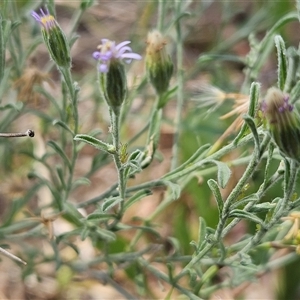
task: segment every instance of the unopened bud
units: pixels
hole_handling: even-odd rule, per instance
[[[295,160],[300,161],[300,117],[296,109],[289,101],[289,95],[285,94],[277,88],[271,87],[267,92],[265,99],[262,104],[262,110],[265,116],[267,122],[268,128],[275,142],[283,154],[290,158]]]
[[[70,50],[64,33],[60,27],[58,23],[52,15],[50,15],[48,9],[46,13],[41,9],[41,16],[35,12],[30,13],[36,21],[41,25],[41,30],[43,38],[48,50],[50,55],[53,60],[59,67],[70,68],[71,66],[71,61]]]
[[[115,114],[119,114],[120,109],[122,104],[126,98],[127,92],[127,83],[126,79],[125,70],[123,63],[117,60],[113,60],[110,64],[109,70],[105,73],[99,73],[100,89],[101,92],[109,107],[113,110]]]
[[[166,44],[165,40],[159,31],[156,30],[149,33],[147,38],[146,61],[146,66],[148,77],[151,83],[155,89],[159,96],[164,93],[168,90],[169,84],[173,71],[173,64],[170,57],[167,53],[165,48]]]

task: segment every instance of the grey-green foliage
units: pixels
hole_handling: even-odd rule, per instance
[[[44,62],[43,71],[58,70],[59,78],[56,87],[60,91],[57,97],[37,83],[32,90],[48,100],[47,110],[18,101],[13,83],[23,72],[30,55],[41,41],[40,34],[32,29],[37,27],[29,16],[29,6],[5,0],[0,18],[0,81],[1,111],[0,130],[5,131],[16,123],[20,116],[29,115],[38,119],[36,131],[40,137],[36,144],[0,141],[3,166],[11,165],[17,154],[26,155],[25,167],[32,186],[20,195],[12,196],[1,221],[0,233],[3,243],[13,243],[18,239],[20,256],[29,264],[24,269],[24,277],[35,271],[37,264],[51,261],[59,269],[63,264],[79,275],[88,274],[96,280],[102,279],[128,299],[157,296],[152,287],[149,274],[168,288],[167,299],[184,295],[190,299],[208,298],[221,288],[231,288],[253,280],[265,272],[283,267],[296,259],[297,240],[285,240],[291,224],[281,219],[300,206],[296,185],[298,166],[296,162],[281,156],[261,117],[260,104],[267,87],[260,83],[260,73],[269,57],[277,52],[278,64],[273,85],[290,94],[295,106],[300,94],[299,53],[280,32],[288,23],[298,21],[298,11],[290,11],[267,18],[270,9],[276,7],[273,1],[265,1],[240,27],[232,37],[226,40],[221,39],[222,27],[210,50],[202,54],[189,72],[184,72],[185,44],[199,18],[204,17],[212,2],[158,0],[158,29],[171,38],[168,46],[174,65],[174,75],[163,95],[157,94],[147,87],[144,73],[140,70],[133,89],[129,89],[125,99],[116,99],[117,111],[104,105],[96,78],[96,67],[74,79],[74,70],[60,65],[55,65],[56,61]],[[206,69],[215,83],[227,84],[226,90],[232,88],[230,72],[219,67],[225,61],[243,63],[245,77],[238,89],[248,97],[248,108],[239,116],[244,122],[217,151],[211,145],[216,139],[212,124],[219,112],[215,111],[212,117],[203,118],[189,99],[186,82]],[[166,123],[176,131],[172,147],[172,164],[162,175],[156,175],[160,157],[161,129]],[[129,139],[125,132],[138,116],[131,105],[137,95],[152,105],[142,128],[135,128],[134,136]],[[89,15],[93,1],[84,0],[78,3],[70,22],[71,31],[64,35],[71,48],[76,39],[81,40],[75,33],[82,16]],[[142,217],[136,214],[132,220],[125,219],[129,213],[158,190],[161,196],[154,210]],[[22,44],[24,37],[19,24],[25,20],[34,42],[18,55],[13,45]],[[90,241],[97,255],[83,261],[79,254],[81,250],[75,238]],[[58,217],[73,226],[65,232],[47,236],[45,232]],[[249,36],[250,53],[245,57],[229,53],[230,48]],[[245,222],[251,227],[237,242],[225,241],[238,223]],[[224,26],[232,19],[235,9],[229,1],[213,3],[223,9],[222,21]],[[98,171],[104,179],[113,168],[117,178],[103,191],[101,183],[94,183],[93,177]],[[91,101],[95,120],[90,125],[80,108]],[[31,245],[32,240],[46,243],[54,252],[50,255]],[[121,270],[136,288],[114,279],[115,273]],[[288,246],[294,252],[272,259],[276,249]],[[69,247],[75,251],[75,257],[67,261],[61,252]],[[242,174],[234,179],[236,165],[244,167]],[[57,8],[52,1],[47,1],[49,11],[54,14]],[[134,38],[131,48],[142,46],[139,36]],[[152,4],[140,2],[137,7],[151,10]],[[169,119],[168,111],[177,105],[174,119]],[[264,36],[260,41],[255,31],[257,24]],[[147,179],[148,170],[154,170],[155,179]],[[93,157],[89,163],[85,163],[86,150]],[[20,213],[33,206],[33,215]],[[222,267],[230,270],[227,277],[222,277]],[[43,209],[51,209],[51,216],[43,216]],[[160,228],[165,226],[171,234],[166,236]],[[198,122],[202,122],[195,133],[191,128]],[[203,183],[195,188],[195,178],[201,179]],[[190,149],[194,149],[192,155],[181,159]],[[125,75],[129,77],[129,67],[125,65]],[[43,153],[37,151],[42,144],[45,148]],[[106,130],[97,130],[100,122]],[[99,26],[99,40],[102,26],[100,21]],[[8,52],[11,60],[4,59]],[[36,198],[40,205],[34,205]],[[101,272],[92,271],[101,268]]]

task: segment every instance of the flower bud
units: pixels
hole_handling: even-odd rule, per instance
[[[50,15],[48,9],[46,13],[41,9],[41,16],[35,12],[31,13],[32,17],[38,22],[39,22],[41,26],[41,30],[43,38],[51,57],[56,64],[60,67],[67,68],[71,68],[71,61],[70,50],[64,33],[60,27],[58,23],[52,15]]]
[[[100,72],[99,75],[100,86],[100,90],[109,107],[113,110],[115,114],[119,114],[121,106],[125,99],[127,94],[127,84],[124,65],[120,61],[115,60],[110,63],[109,69],[106,73]]]
[[[275,142],[281,151],[284,155],[297,161],[300,161],[300,117],[296,109],[293,105],[289,103],[289,95],[284,94],[282,91],[277,88],[271,87],[267,92],[265,99],[262,104],[262,110],[265,116],[267,122],[268,128]]]
[[[164,93],[168,90],[169,83],[173,72],[173,64],[170,57],[167,53],[165,48],[166,42],[163,37],[159,31],[156,30],[149,33],[147,38],[146,61],[146,66],[148,77],[151,83],[155,89],[158,95],[162,95]]]

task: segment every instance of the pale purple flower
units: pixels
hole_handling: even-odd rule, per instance
[[[114,41],[111,41],[107,39],[103,39],[102,38],[101,43],[98,47],[98,51],[93,52],[93,58],[100,62],[99,63],[99,72],[103,73],[107,73],[109,69],[110,62],[114,60],[120,60],[124,59],[126,63],[130,63],[133,59],[139,60],[142,58],[139,54],[135,53],[133,53],[131,48],[127,45],[131,43],[130,41],[125,41],[120,43],[116,45]]]
[[[34,11],[31,12],[31,15],[42,27],[44,29],[47,31],[58,26],[58,24],[54,17],[49,13],[48,9],[46,9],[46,14],[41,8],[40,11],[41,15],[40,15]]]

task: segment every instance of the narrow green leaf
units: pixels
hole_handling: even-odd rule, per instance
[[[262,213],[267,212],[275,208],[276,207],[276,203],[272,203],[266,202],[265,203],[261,203],[257,204],[250,208],[252,209],[248,210],[251,212],[259,213],[264,212]]]
[[[73,137],[74,135],[74,133],[67,124],[60,120],[56,120],[58,119],[54,120],[53,121],[52,123],[54,126],[57,125],[61,127],[72,134]]]
[[[60,165],[56,165],[56,170],[62,186],[63,186],[64,189],[66,189],[66,185],[64,177],[64,172],[62,166],[59,164]]]
[[[66,202],[64,204],[64,212],[63,217],[71,223],[75,224],[77,226],[82,226],[83,222],[82,223],[83,216],[72,203]]]
[[[104,212],[108,210],[121,202],[123,200],[119,197],[113,197],[105,199],[102,205],[102,211]]]
[[[240,200],[239,200],[231,205],[230,208],[230,209],[234,209],[238,207],[242,206],[249,203],[250,202],[256,202],[260,199],[259,198],[257,194],[252,194],[248,196]]]
[[[216,165],[218,169],[217,177],[218,183],[219,184],[221,188],[225,188],[227,183],[228,183],[229,179],[231,175],[231,171],[227,164],[226,163],[214,160],[207,160],[208,163],[212,163]]]
[[[124,208],[125,210],[135,203],[142,199],[143,198],[152,194],[151,190],[142,190],[138,192],[129,198],[126,202],[124,206]]]
[[[300,198],[297,199],[291,203],[290,204],[291,209],[294,209],[299,207],[300,205]]]
[[[282,207],[283,199],[283,198],[276,197],[272,202],[273,203],[277,204],[276,205],[275,208],[273,212],[273,215],[276,215],[281,208]]]
[[[85,10],[92,6],[94,4],[94,0],[82,0],[80,6],[81,10]]]
[[[163,94],[162,98],[161,98],[159,103],[158,108],[162,108],[171,100],[175,93],[178,87],[176,85],[175,87]]]
[[[89,215],[88,215],[86,219],[88,220],[103,221],[108,220],[114,217],[113,215],[105,213],[93,213]]]
[[[74,244],[66,239],[64,240],[64,244],[68,246],[73,249],[76,254],[79,255],[80,253],[80,251],[77,245]]]
[[[62,234],[56,236],[56,244],[59,244],[63,239],[65,243],[65,239],[66,241],[68,237],[75,236],[77,237],[80,236],[81,232],[82,232],[82,228],[77,228],[75,229]]]
[[[88,178],[84,177],[81,177],[77,179],[72,183],[72,190],[78,187],[79,186],[85,185],[87,186],[91,184],[91,182]]]
[[[285,85],[287,74],[287,68],[286,49],[285,44],[281,36],[280,35],[276,35],[274,39],[276,48],[277,49],[278,67],[278,82],[277,84],[279,89],[283,91],[285,87]]]
[[[13,67],[7,67],[7,65],[4,71],[4,74],[1,81],[0,82],[0,103],[1,103],[3,96],[7,90],[8,83],[10,76],[10,72],[12,68]]]
[[[300,0],[296,0],[296,6],[298,14],[298,19],[300,23]]]
[[[199,217],[199,223],[198,236],[198,240],[197,251],[199,251],[204,247],[206,243],[206,239],[205,239],[207,232],[206,228],[206,224],[205,220],[201,217]]]
[[[250,100],[249,104],[248,113],[247,113],[250,117],[255,118],[255,115],[258,107],[260,91],[260,84],[256,82],[254,82],[251,84],[250,91]],[[237,145],[238,143],[243,137],[247,130],[247,124],[243,124],[243,125],[240,131],[234,141],[234,144]]]
[[[219,189],[218,185],[216,181],[212,179],[209,179],[207,183],[213,193],[215,200],[216,200],[219,212],[219,216],[221,216],[223,209],[224,203]]]
[[[49,180],[40,175],[40,173],[30,172],[27,174],[28,178],[38,178],[40,181],[42,183],[48,187],[51,192],[56,203],[59,209],[62,210],[63,208],[63,199],[61,193],[57,188],[57,187],[52,184]]]
[[[53,119],[50,115],[39,110],[33,109],[28,109],[28,112],[33,113],[31,114],[35,115],[44,120],[47,122],[51,122],[52,124]]]
[[[59,154],[59,155],[66,164],[68,167],[70,171],[71,169],[71,164],[68,158],[65,153],[58,144],[54,141],[48,141],[48,143],[47,143],[50,147],[54,149],[57,154]]]
[[[116,153],[114,152],[116,151],[114,146],[110,144],[108,144],[96,138],[89,135],[83,134],[77,134],[74,138],[74,140],[83,142],[91,145],[98,149],[106,152],[112,154]]]
[[[14,109],[15,110],[19,112],[20,112],[23,107],[23,103],[21,102],[18,102],[14,103],[10,103],[3,106],[0,106],[0,110]]]
[[[156,109],[153,113],[150,120],[149,130],[148,134],[147,143],[148,147],[152,142],[153,144],[153,153],[151,156],[153,157],[158,141],[160,134],[160,127],[162,116],[162,109]]]
[[[243,118],[250,129],[253,135],[256,147],[259,149],[260,149],[260,143],[259,138],[256,127],[254,119],[248,115],[244,115]]]
[[[249,212],[237,209],[230,211],[229,217],[235,218],[246,219],[255,223],[257,223],[264,227],[264,222],[260,218],[253,214]]]
[[[247,113],[250,117],[255,118],[255,117],[259,102],[260,90],[260,85],[258,82],[254,82],[251,84],[250,91],[250,101],[248,111]]]
[[[272,36],[278,32],[278,30],[286,24],[298,20],[298,15],[297,13],[293,11],[288,13],[279,19],[273,26],[270,30],[268,30],[260,45],[261,49],[264,49]]]
[[[127,178],[128,178],[134,174],[138,173],[142,171],[141,163],[142,163],[144,156],[145,158],[145,153],[138,149],[137,149],[130,154],[127,160],[127,163],[123,166],[125,169],[124,177]]]
[[[163,179],[169,180],[168,176],[169,177],[172,177],[171,178],[175,176],[188,168],[192,166],[198,162],[206,155],[207,151],[210,147],[210,145],[209,144],[205,144],[196,150],[196,151],[187,161],[182,164],[177,168],[171,171],[163,176]]]
[[[85,225],[80,233],[80,237],[83,242],[89,235],[91,231],[90,228],[89,228],[86,226]]]
[[[98,227],[96,230],[96,232],[100,237],[108,242],[112,242],[116,240],[116,235],[112,232]]]
[[[8,39],[10,34],[12,34],[10,33],[16,29],[16,28],[22,24],[20,21],[16,21],[10,22],[9,20],[10,28],[11,32],[8,32],[7,30],[7,36],[6,38]]]
[[[0,81],[1,83],[4,75],[5,69],[5,54],[6,52],[4,40],[4,27],[3,29],[4,22],[1,15],[0,16]]]

